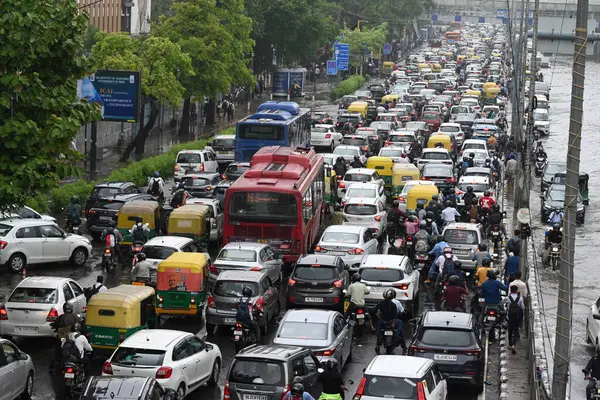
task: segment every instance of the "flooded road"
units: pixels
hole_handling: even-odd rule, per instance
[[[600,214],[598,210],[600,203],[600,154],[598,150],[600,123],[598,116],[600,112],[600,82],[597,78],[600,74],[600,61],[588,59],[586,67],[586,76],[584,98],[584,116],[581,149],[581,171],[590,174],[589,191],[590,203],[586,210],[586,223],[577,229],[574,279],[574,312],[572,326],[571,368],[572,384],[572,400],[585,399],[585,382],[581,371],[593,353],[593,346],[585,343],[586,321],[590,306],[599,298],[600,270],[597,263],[597,255],[598,226],[600,222]],[[566,56],[551,61],[551,68],[542,70],[545,82],[551,83],[550,102],[550,136],[544,140],[544,146],[548,155],[548,160],[565,161],[568,136],[571,91],[572,57]],[[558,281],[558,271],[540,268],[541,288],[547,326],[546,341],[551,340],[553,351],[556,321]],[[536,250],[544,236],[543,227],[548,226],[540,222],[540,178],[534,178],[531,207],[534,224],[534,242]],[[549,362],[552,366],[553,356],[548,352]]]

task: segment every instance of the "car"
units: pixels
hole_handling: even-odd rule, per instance
[[[397,113],[393,112],[387,112],[385,113],[381,113],[377,115],[376,121],[379,121],[392,122],[400,126],[402,122],[401,118]]]
[[[366,255],[378,253],[378,243],[367,227],[347,224],[341,225],[332,225],[326,228],[315,249],[315,254],[324,254],[337,256],[341,257],[346,266],[350,272],[356,272],[358,269],[362,260]]]
[[[281,400],[292,385],[294,378],[300,377],[306,391],[316,399],[320,396],[322,389],[322,384],[318,381],[320,362],[309,348],[274,344],[248,346],[235,355],[226,376],[225,387],[223,393],[224,399],[242,399]]]
[[[392,113],[396,115],[401,123],[404,124],[409,121],[410,117],[409,112],[404,108],[397,107],[393,108],[389,108],[388,113]]]
[[[333,119],[330,115],[330,114],[324,111],[313,111],[311,115],[311,122],[313,126],[317,124],[323,124],[332,125],[333,123]]]
[[[90,240],[84,236],[67,233],[51,221],[32,219],[11,219],[0,221],[0,264],[6,266],[11,272],[20,272],[29,265],[62,262],[69,262],[78,268],[84,266],[87,260],[92,254],[92,246]]]
[[[348,108],[353,102],[358,101],[358,97],[354,95],[344,95],[340,100],[339,105],[339,109],[348,109]]]
[[[366,164],[367,158],[363,153],[360,148],[360,147],[352,145],[346,145],[342,144],[342,145],[337,146],[334,150],[332,154],[343,157],[346,163],[352,162],[355,156],[358,156],[360,161],[364,164]]]
[[[421,170],[421,180],[429,180],[433,182],[439,188],[441,192],[445,193],[455,187],[456,181],[453,168],[451,165],[429,163],[425,164]]]
[[[210,240],[213,244],[218,245],[223,236],[224,226],[224,215],[222,202],[215,198],[188,198],[185,204],[199,204],[209,206],[210,210],[207,216],[207,224],[210,223]]]
[[[431,359],[435,362],[442,374],[447,374],[447,379],[450,383],[455,382],[475,386],[478,392],[482,392],[486,378],[484,373],[486,364],[484,348],[484,339],[483,330],[475,316],[469,313],[438,311],[426,311],[416,323],[415,333],[409,348],[409,355]]]
[[[398,128],[398,124],[393,122],[387,121],[373,121],[368,127],[376,129],[378,134],[385,140],[388,136],[390,131],[391,131]]]
[[[396,131],[391,131],[385,143],[385,147],[389,147],[402,149],[407,154],[410,148],[417,140],[417,136],[415,131],[409,130],[394,130]]]
[[[349,275],[344,262],[340,256],[314,254],[309,254],[300,257],[290,275],[288,282],[287,300],[286,301],[288,310],[298,306],[307,307],[314,307],[332,309],[343,311],[343,290],[347,288],[349,284]]]
[[[263,272],[269,276],[272,282],[282,282],[283,266],[283,262],[281,257],[269,244],[248,242],[232,242],[225,245],[219,252],[209,271],[209,282],[214,283],[222,272],[227,270],[238,271],[256,271]]]
[[[549,114],[547,109],[540,108],[533,111],[533,116],[534,128],[542,135],[549,135]]]
[[[378,156],[386,157],[390,157],[394,162],[400,162],[401,157],[402,159],[402,154],[406,154],[404,148],[396,147],[384,147],[380,149]]]
[[[260,271],[242,270],[225,270],[218,275],[207,301],[206,316],[206,328],[209,335],[213,334],[215,326],[234,326],[236,322],[237,305],[244,287],[249,287],[252,291],[251,305],[256,314],[258,323],[263,333],[267,332],[269,322],[278,316],[282,308],[279,296],[279,292],[268,275]]]
[[[541,194],[541,211],[540,215],[542,223],[547,223],[550,215],[554,209],[564,210],[565,194],[566,185],[552,184],[545,193]],[[581,197],[578,193],[577,198],[576,223],[583,224],[585,221],[585,206]]]
[[[343,113],[338,115],[335,127],[336,131],[341,131],[346,123],[352,124],[354,128],[360,127],[365,125],[365,120],[363,116],[359,113]]]
[[[400,255],[380,254],[372,254],[364,257],[359,269],[359,273],[362,279],[362,282],[371,288],[369,294],[365,295],[365,303],[370,308],[376,306],[383,298],[384,291],[391,288],[396,292],[396,297],[403,305],[405,314],[412,316],[416,316],[418,312],[420,274],[409,257]]]
[[[213,190],[213,197],[219,201],[221,205],[222,210],[223,209],[225,205],[225,197],[227,189],[231,186],[232,182],[228,180],[223,180],[217,184]]]
[[[475,167],[484,167],[486,160],[491,157],[490,156],[487,150],[479,149],[470,149],[468,154],[474,154],[473,160],[474,166]],[[479,139],[475,139],[473,140],[477,140]]]
[[[455,137],[458,146],[462,146],[463,143],[466,137],[465,133],[462,130],[460,124],[456,123],[449,122],[449,123],[442,123],[439,129],[439,132],[451,134]]]
[[[333,125],[317,124],[311,128],[311,137],[310,141],[312,146],[319,147],[325,147],[329,149],[329,151],[333,151],[335,147],[342,143],[343,135],[339,132],[336,131]]]
[[[96,400],[101,397],[105,393],[111,393],[110,400],[176,400],[177,396],[176,392],[172,390],[164,390],[160,384],[156,379],[147,377],[140,377],[118,376],[114,377],[106,376],[91,376],[84,383],[81,396],[78,400]]]
[[[497,137],[501,132],[499,127],[492,123],[492,124],[487,123],[483,122],[475,122],[471,128],[471,138],[474,139],[478,138],[479,140],[485,139],[486,141],[493,135]]]
[[[227,166],[221,178],[233,182],[245,173],[250,167],[250,163],[244,162],[232,162]]]
[[[204,149],[202,150],[185,150],[179,151],[176,157],[174,169],[174,181],[178,183],[184,175],[192,173],[209,172],[218,172],[218,163],[216,159],[214,151],[211,149]]]
[[[477,249],[477,246],[481,243],[487,243],[483,225],[478,223],[472,223],[454,222],[445,226],[442,232],[443,239],[452,249],[455,256],[461,261],[463,270],[475,271],[477,265],[473,260],[473,256]]]
[[[358,100],[365,100],[372,99],[373,97],[373,95],[371,91],[369,90],[356,90],[354,93],[355,96],[357,96]]]
[[[458,104],[468,106],[473,110],[477,112],[479,112],[481,108],[479,104],[479,102],[477,98],[469,97],[465,97],[463,96]]]
[[[366,226],[379,241],[383,242],[386,231],[387,217],[387,213],[385,208],[385,204],[378,199],[367,199],[358,197],[360,198],[348,198],[345,205],[343,207],[343,215],[348,223],[356,225]]]
[[[476,139],[468,139],[463,142],[460,152],[460,156],[468,156],[472,149],[473,150],[483,150],[488,151],[487,145],[487,141]]]
[[[469,114],[471,110],[470,109],[467,105],[454,105],[453,107],[452,105],[450,112],[451,120],[455,120],[456,119],[460,116],[465,114]]]
[[[378,355],[373,358],[364,371],[356,392],[354,399],[364,399],[374,400],[379,399],[388,400],[391,392],[395,398],[404,399],[446,400],[448,393],[447,383],[445,377],[434,362],[428,358],[397,355]]]
[[[475,112],[471,112],[467,114],[459,114],[454,118],[453,122],[458,123],[463,131],[468,137],[472,132],[472,128],[474,121],[478,118],[479,114]]]
[[[228,164],[234,161],[235,157],[234,155],[235,145],[235,135],[218,135],[213,138],[212,142],[208,142],[207,146],[211,147],[216,153],[215,159],[219,165],[224,164]]]
[[[425,165],[429,163],[444,164],[448,165],[453,166],[453,161],[450,155],[446,149],[438,148],[424,148],[421,155],[417,162],[417,166],[420,170]]]
[[[386,196],[384,192],[384,186],[377,182],[349,182],[346,187],[344,198],[342,198],[342,206],[346,203],[349,198],[355,197],[379,199],[385,203],[386,201]]]
[[[85,312],[87,303],[83,288],[74,280],[67,278],[44,276],[36,276],[23,279],[14,289],[6,301],[0,308],[0,336],[29,337],[55,337],[56,333],[51,325],[63,312],[63,307],[66,302],[73,306],[73,313],[83,315]]]
[[[94,240],[99,240],[103,231],[113,223],[116,225],[119,211],[122,206],[127,203],[138,200],[151,201],[156,201],[150,194],[140,193],[129,193],[127,194],[117,194],[104,196],[95,200],[92,207],[86,210],[86,218],[87,230]]]
[[[487,176],[462,176],[459,180],[457,187],[457,191],[460,196],[460,200],[456,203],[459,205],[463,205],[462,199],[462,195],[467,192],[467,187],[472,187],[473,191],[478,198],[482,197],[485,191],[489,191],[493,196],[493,189],[490,183],[490,178]]]
[[[324,164],[328,165],[332,167],[336,164],[338,158],[343,157],[339,155],[331,153],[320,153],[324,160]],[[348,159],[344,161],[348,162]]]
[[[432,132],[434,132],[438,130],[442,122],[442,118],[440,113],[439,112],[431,111],[426,111],[428,112],[424,112],[421,118],[422,121],[427,123],[431,128]]]
[[[48,221],[56,223],[56,218],[46,214],[42,214],[27,206],[14,206],[7,211],[0,213],[0,220],[5,219],[39,219]]]
[[[491,180],[493,176],[493,173],[491,168],[483,167],[468,167],[462,175],[461,178],[464,177],[464,178],[469,177],[486,177]]]
[[[407,207],[406,203],[407,199],[408,191],[412,188],[417,185],[435,185],[433,181],[419,180],[409,180],[411,181],[406,181],[404,186],[398,197],[398,205],[400,210],[406,213]]]
[[[414,131],[417,133],[417,137],[419,137],[430,134],[431,132],[429,125],[426,122],[422,121],[408,121],[405,126],[405,129],[409,129]]]
[[[598,298],[590,307],[586,322],[586,342],[592,344],[596,349],[600,349],[600,298]]]
[[[0,395],[0,399],[4,400],[21,399],[30,399],[33,393],[33,386],[35,378],[35,370],[33,362],[30,356],[21,350],[12,342],[6,339],[0,339],[0,379],[2,379],[3,385]]]
[[[359,147],[362,154],[368,157],[369,153],[369,142],[368,135],[363,133],[364,134],[360,134],[356,133],[349,133],[344,136],[341,144],[346,145]]]
[[[146,260],[152,264],[150,268],[151,278],[151,282],[156,282],[157,274],[158,264],[176,252],[200,252],[201,250],[198,244],[191,238],[176,236],[157,236],[147,241],[143,246],[140,252],[147,256]],[[137,258],[133,258],[133,263],[137,262]]]
[[[208,173],[207,171],[203,173],[199,173],[187,174],[181,177],[180,182],[184,183],[187,191],[192,197],[201,198],[213,198],[213,189],[221,180],[221,175],[217,172]],[[173,192],[175,192],[177,188],[173,187]]]
[[[548,161],[545,166],[542,173],[541,184],[541,193],[543,193],[553,184],[556,174],[562,173],[566,173],[566,162]]]
[[[116,195],[141,193],[140,189],[132,182],[118,181],[107,181],[105,182],[100,182],[95,185],[90,195],[86,201],[85,208],[84,208],[86,216],[88,215],[88,210],[96,206],[96,202],[100,200],[113,198]]]
[[[347,171],[342,179],[338,183],[339,192],[342,194],[346,193],[350,184],[353,183],[366,183],[370,182],[378,185],[383,188],[384,184],[383,178],[378,174],[376,170],[372,169],[364,168],[352,168]]]
[[[206,383],[211,386],[215,386],[218,381],[223,359],[219,347],[215,344],[207,342],[188,332],[168,329],[144,329],[134,333],[122,342],[103,365],[102,370],[102,376],[131,376],[151,378],[155,378],[163,388],[175,390],[179,399],[183,399],[186,395]]]

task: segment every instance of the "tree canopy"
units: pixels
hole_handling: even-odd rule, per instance
[[[350,45],[350,65],[358,67],[362,64],[363,58],[364,50],[371,52],[376,56],[382,52],[382,48],[388,35],[388,25],[385,23],[372,28],[361,26],[360,30],[358,29],[349,29],[347,28],[342,30],[340,37],[343,35],[343,39],[340,39],[341,42],[346,43]]]

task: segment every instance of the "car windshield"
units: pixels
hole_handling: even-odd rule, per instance
[[[372,180],[372,176],[370,174],[352,173],[347,173],[344,177],[343,181],[354,182],[368,182]]]
[[[351,215],[359,215],[357,216],[366,215],[375,215],[377,212],[377,208],[375,205],[363,204],[349,204],[345,206],[344,213]]]
[[[466,143],[463,148],[463,150],[474,149],[481,149],[485,150],[486,148],[486,144],[482,142],[480,143],[476,143],[472,142],[470,143]]]
[[[453,176],[453,171],[451,166],[438,165],[432,164],[428,164],[424,166],[422,172],[422,176],[434,176],[449,177]]]
[[[536,112],[535,111],[533,117],[535,121],[548,121],[548,113]]]
[[[391,135],[388,137],[388,141],[394,143],[411,143],[415,141],[413,136],[405,135]]]
[[[282,325],[280,330],[277,336],[278,338],[293,339],[325,340],[327,339],[328,325],[321,323],[314,323],[285,321]]]
[[[401,156],[404,152],[404,151],[400,149],[388,148],[384,148],[382,149],[381,149],[379,154],[380,156],[391,157],[401,157]]]
[[[228,381],[231,383],[239,383],[257,385],[284,386],[285,382],[283,364],[265,360],[245,359],[235,358],[229,376]]]
[[[384,398],[408,400],[417,400],[418,398],[417,384],[418,380],[401,377],[383,376],[367,375],[364,377],[365,383],[362,395],[375,398]]]
[[[546,174],[553,177],[553,176],[557,174],[557,173],[566,172],[566,165],[564,164],[549,163],[546,168],[545,173]]]
[[[314,127],[311,129],[311,133],[327,133],[331,130],[329,128],[323,127]]]
[[[375,189],[371,188],[353,188],[351,187],[347,192],[346,197],[349,198],[361,197],[370,198],[376,198],[377,196],[377,192]]]
[[[17,287],[13,292],[7,302],[20,303],[31,303],[54,304],[57,302],[57,292],[56,288],[25,287]]]
[[[249,169],[249,165],[235,164],[230,164],[227,168],[225,172],[226,173],[230,173],[241,174],[248,170]]]
[[[297,202],[293,194],[272,192],[236,192],[231,195],[229,203],[229,215],[231,220],[240,221],[242,220],[259,222],[264,221],[272,221],[276,219],[283,220],[288,224],[295,223],[298,218],[297,207]]]
[[[461,183],[458,187],[461,191],[465,191],[466,192],[468,187],[472,187],[474,192],[483,192],[489,190],[489,185],[485,184],[479,184],[481,183],[476,184],[472,183]]]
[[[368,144],[368,142],[366,137],[349,137],[347,136],[343,138],[343,143],[347,145],[363,146]]]
[[[227,139],[224,138],[214,139],[212,147],[216,149],[227,149],[231,150],[235,148],[235,139],[233,136],[231,139],[227,138]]]
[[[239,297],[242,295],[242,291],[244,287],[248,287],[252,289],[252,294],[258,294],[259,292],[258,284],[254,282],[232,281],[218,280],[215,284],[214,290],[214,294],[218,296],[227,297]]]
[[[202,161],[201,154],[199,153],[180,153],[177,158],[176,163],[181,164],[194,164],[201,163]]]
[[[94,208],[98,208],[115,211],[120,209],[123,205],[125,203],[120,201],[106,200],[99,200],[94,206]]]
[[[344,148],[336,147],[334,151],[334,154],[339,155],[352,157],[356,155],[359,155],[359,150],[355,148]]]
[[[421,332],[419,339],[420,343],[426,345],[448,347],[468,347],[475,344],[473,332],[467,330],[445,329],[435,329],[427,328]]]
[[[294,271],[293,276],[296,278],[306,280],[330,280],[334,279],[338,277],[337,269],[333,267],[325,266],[299,265],[297,265]]]
[[[357,116],[340,116],[337,118],[337,122],[343,122],[343,123],[347,122],[351,122],[355,123],[359,122],[359,117]]]
[[[168,247],[164,246],[159,246],[147,245],[143,247],[142,251],[148,259],[156,259],[163,260],[167,258],[177,251],[175,248]]]
[[[372,122],[370,125],[371,128],[374,128],[380,130],[388,130],[388,132],[391,128],[391,123],[383,121],[375,121],[377,122]]]
[[[91,196],[94,197],[111,197],[122,192],[120,188],[110,187],[95,187],[92,192]]]
[[[460,127],[454,126],[442,126],[440,129],[440,131],[445,132],[458,132],[460,131]]]
[[[377,267],[373,268],[360,268],[360,274],[363,280],[367,281],[384,282],[394,282],[402,280],[404,278],[404,274],[402,270],[398,269],[389,269],[385,267]]]
[[[430,113],[424,113],[422,119],[425,120],[437,120],[439,119],[438,114]]]
[[[354,244],[359,243],[359,234],[353,233],[341,232],[338,231],[334,232],[325,232],[321,240],[321,241],[325,242],[329,242],[349,244]]]
[[[405,128],[410,129],[416,129],[414,130],[421,129],[426,129],[426,128],[423,123],[419,122],[407,122],[405,126]]]
[[[456,244],[475,245],[479,244],[479,239],[476,231],[463,229],[446,229],[443,233],[444,239],[447,243]]]
[[[565,190],[559,190],[554,188],[549,191],[548,196],[551,200],[564,202],[565,198]]]
[[[239,248],[224,248],[220,253],[217,258],[219,260],[230,261],[251,262],[255,262],[257,258],[256,253],[254,250],[243,249]]]
[[[188,177],[183,177],[182,180],[184,184],[188,187],[201,186],[207,186],[210,184],[210,180],[206,178]]]
[[[154,367],[158,366],[162,366],[166,351],[164,350],[142,349],[119,346],[112,358],[111,362],[117,365],[133,366],[150,366]]]
[[[428,160],[445,160],[449,159],[449,157],[448,153],[442,152],[424,152],[421,158]]]

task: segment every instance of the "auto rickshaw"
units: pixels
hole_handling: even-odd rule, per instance
[[[366,167],[370,169],[376,170],[379,175],[384,181],[384,185],[387,192],[391,192],[392,184],[392,171],[394,163],[391,157],[378,156],[368,157]]]
[[[498,86],[494,86],[496,87],[484,88],[485,94],[484,106],[485,105],[492,105],[496,104],[497,100],[497,96],[498,97],[500,93],[500,89]]]
[[[130,246],[132,243],[132,235],[130,231],[138,218],[142,218],[142,223],[147,225],[150,231],[148,235],[148,240],[159,235],[160,219],[160,205],[158,202],[145,200],[137,200],[124,204],[119,210],[117,224],[117,228],[122,235],[124,240],[119,243],[123,246]]]
[[[121,285],[93,295],[87,303],[86,326],[86,335],[92,347],[98,350],[114,350],[128,337],[142,329],[154,329],[157,325],[157,316],[155,308],[155,290],[149,286]]]
[[[442,68],[441,65],[442,64],[430,64],[430,66],[432,70],[432,72],[436,73],[440,73]]]
[[[427,148],[436,148],[441,144],[444,149],[446,149],[451,156],[454,156],[455,151],[456,147],[452,139],[451,135],[440,133],[430,135],[429,140],[428,138]]]
[[[368,110],[368,103],[364,101],[356,101],[351,103],[348,107],[347,112],[350,113],[360,113],[365,119],[367,118]]]
[[[324,176],[325,190],[325,196],[324,196],[327,207],[325,212],[331,212],[338,203],[339,199],[337,189],[337,176],[335,171],[332,166],[325,165],[324,170],[325,178]]]
[[[187,237],[191,238],[199,244],[207,246],[210,234],[210,226],[212,226],[212,220],[208,217],[212,206],[195,204],[193,205],[185,205],[172,211],[169,217],[168,226],[168,235]]]
[[[416,210],[417,206],[417,203],[423,204],[423,207],[426,207],[433,196],[439,194],[439,189],[434,185],[416,185],[408,191],[407,195],[406,206],[407,210]]]
[[[422,63],[418,64],[418,71],[420,72],[424,69],[431,69],[429,64],[427,63]]]
[[[464,94],[466,96],[476,96],[480,101],[481,99],[481,92],[477,90],[468,89]]]
[[[484,92],[487,92],[487,90],[492,88],[496,88],[499,86],[494,82],[486,82],[483,84],[483,88]]]
[[[404,163],[398,163],[393,166],[392,173],[392,191],[391,191],[393,199],[397,199],[402,191],[406,181],[415,180],[420,180],[420,170],[414,164]]]
[[[175,252],[165,260],[159,263],[157,272],[156,311],[158,315],[188,315],[201,317],[204,306],[207,299],[207,287],[209,268],[209,263],[205,255],[201,253]]]
[[[382,72],[385,75],[390,75],[392,72],[394,68],[394,63],[389,61],[387,61],[383,63]]]
[[[461,64],[461,63],[465,62],[466,58],[466,55],[461,55],[457,56],[457,64]]]
[[[397,94],[389,94],[384,96],[383,96],[381,100],[381,104],[396,102],[398,102],[400,98],[401,97]]]

